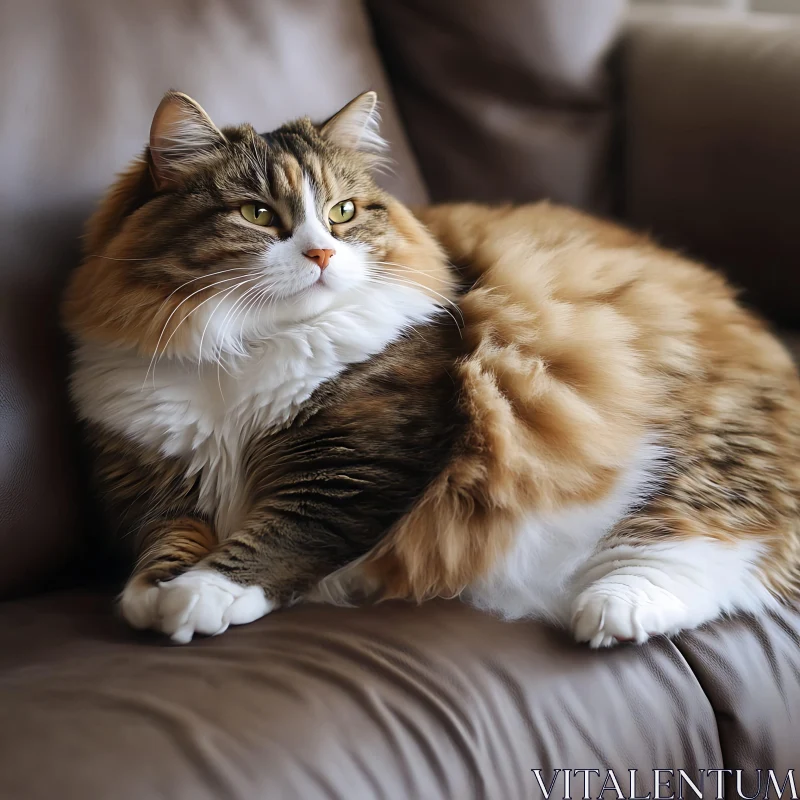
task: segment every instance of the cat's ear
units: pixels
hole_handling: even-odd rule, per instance
[[[153,177],[158,188],[164,188],[179,183],[182,175],[196,166],[211,153],[226,142],[225,137],[198,103],[186,95],[171,90],[165,95],[156,111],[151,125],[149,145]]]
[[[377,94],[373,91],[367,91],[354,99],[320,126],[321,136],[340,148],[379,154],[387,149],[387,143],[381,136],[379,130],[380,117],[378,111]]]

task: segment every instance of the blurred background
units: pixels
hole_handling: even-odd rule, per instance
[[[706,7],[740,12],[747,11],[786,13],[800,13],[797,0],[633,0],[638,5],[663,5]]]

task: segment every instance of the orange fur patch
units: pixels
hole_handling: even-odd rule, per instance
[[[147,238],[134,222],[127,220],[130,204],[153,190],[147,161],[138,160],[122,173],[88,223],[85,238],[85,258],[67,286],[62,306],[62,315],[66,329],[82,341],[95,341],[135,348],[143,355],[152,356],[157,348],[165,353],[180,352],[185,346],[180,325],[209,294],[202,291],[189,299],[178,293],[166,297],[163,287],[131,278],[129,274],[130,254],[139,252],[138,243]],[[202,283],[194,283],[191,291],[202,287]]]
[[[435,240],[430,237],[422,224],[406,207],[392,198],[387,197],[387,207],[393,231],[385,260],[386,270],[400,281],[413,284],[441,302],[446,307],[452,308],[448,302],[454,298],[454,278],[448,266],[444,252]]]
[[[375,551],[363,567],[370,580],[384,586],[384,597],[426,598],[457,593],[487,571],[512,542],[517,527],[527,513],[551,511],[596,500],[606,494],[644,436],[678,431],[687,410],[702,406],[712,371],[726,367],[732,394],[737,395],[737,380],[759,381],[758,371],[775,374],[790,390],[794,443],[798,445],[798,382],[787,354],[762,326],[735,303],[734,295],[721,277],[651,244],[646,238],[568,210],[543,204],[512,209],[494,209],[467,205],[434,207],[419,214],[450,255],[477,283],[461,300],[469,353],[454,370],[472,426],[464,447],[419,503]],[[673,507],[662,512],[683,515],[674,535],[737,536],[767,532],[730,508],[693,516]],[[795,569],[800,556],[798,523],[787,510],[780,537]],[[784,496],[786,505],[800,486],[800,474],[792,464]]]

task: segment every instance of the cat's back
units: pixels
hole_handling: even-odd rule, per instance
[[[792,356],[761,320],[737,300],[736,293],[721,274],[656,244],[645,236],[570,209],[543,203],[517,207],[493,208],[471,205],[438,206],[420,214],[454,261],[474,282],[461,301],[471,353],[462,368],[463,374],[481,376],[480,384],[467,376],[464,383],[475,404],[505,403],[513,420],[561,452],[579,451],[596,472],[612,462],[649,432],[689,456],[718,446],[721,437],[738,447],[737,430],[753,431],[773,444],[788,482],[800,490],[800,470],[795,463],[800,444],[800,381]]]
[[[490,207],[471,204],[441,205],[419,210],[420,217],[444,246],[451,259],[475,284],[474,292],[494,297],[493,313],[503,315],[500,301],[523,306],[535,317],[540,344],[566,343],[568,329],[573,342],[591,336],[594,321],[600,316],[616,340],[625,339],[647,358],[643,367],[700,376],[716,365],[738,365],[781,375],[781,379],[794,381],[795,368],[790,356],[757,316],[738,303],[736,292],[720,273],[657,245],[649,237],[572,209],[544,202],[520,206]],[[601,349],[603,336],[596,342]]]
[[[728,310],[735,308],[734,293],[723,278],[711,270],[657,245],[648,236],[574,209],[543,202],[517,206],[485,206],[473,204],[447,204],[420,209],[418,215],[442,244],[460,271],[483,287],[501,288],[500,279],[509,281],[506,288],[521,290],[526,302],[552,300],[580,305],[600,302],[624,306],[628,316],[648,313],[645,292],[649,289],[681,297],[697,307],[705,300],[713,305],[721,300],[731,301]]]
[[[775,505],[786,511],[770,530],[796,527],[795,498],[800,495],[800,382],[790,356],[762,322],[737,302],[735,293],[720,274],[656,245],[646,237],[578,212],[544,204],[518,207],[440,206],[417,211],[469,285],[460,298],[467,352],[452,371],[470,418],[468,445],[428,493],[437,502],[421,503],[385,548],[387,563],[401,561],[407,582],[390,588],[389,595],[429,596],[434,585],[457,591],[467,575],[487,574],[492,554],[507,548],[513,563],[540,564],[540,554],[517,552],[510,544],[521,529],[531,533],[519,541],[546,541],[537,532],[549,530],[559,542],[576,519],[562,514],[579,508],[586,511],[573,530],[587,532],[586,520],[600,520],[608,502],[611,517],[622,519],[628,511],[628,496],[617,497],[618,488],[630,485],[645,495],[665,477],[677,476],[664,490],[663,520],[685,517],[685,499],[723,486],[708,502],[714,508],[733,492],[718,476],[722,464],[730,480],[777,475]],[[743,521],[733,513],[730,519],[716,518],[716,529],[741,530]],[[492,509],[492,535],[488,538],[483,516],[473,511],[480,504]],[[586,555],[597,542],[578,537],[575,553]],[[448,520],[431,510],[450,508]],[[754,441],[767,443],[754,454]]]

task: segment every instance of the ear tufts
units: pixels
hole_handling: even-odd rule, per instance
[[[355,98],[320,126],[320,135],[336,146],[367,153],[382,154],[389,146],[380,134],[379,128],[380,118],[377,95],[374,91],[367,91]]]
[[[153,168],[153,175],[159,189],[178,183],[188,171],[197,166],[214,150],[227,142],[224,136],[200,105],[187,95],[174,91],[168,91],[156,110],[151,126],[149,146]]]

